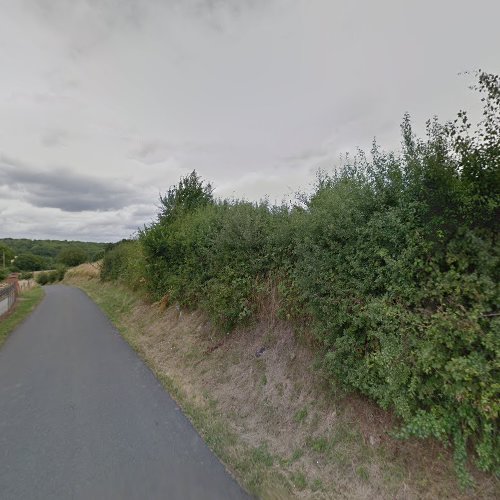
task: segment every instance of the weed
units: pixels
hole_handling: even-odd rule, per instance
[[[329,444],[327,439],[323,437],[318,437],[320,438],[311,438],[309,442],[309,445],[312,450],[318,453],[324,453],[327,451]]]
[[[313,492],[319,491],[323,491],[324,488],[323,483],[321,480],[322,479],[315,478],[311,483],[310,487]]]
[[[273,464],[273,456],[269,453],[268,449],[267,444],[262,444],[258,447],[253,449],[251,452],[252,461],[256,464],[261,464],[267,467],[271,467]]]
[[[295,488],[300,491],[304,490],[307,486],[307,481],[305,476],[303,472],[297,472],[291,475],[291,480]]]
[[[303,423],[307,417],[308,415],[308,411],[307,407],[304,407],[300,409],[294,414],[294,421],[298,423]]]
[[[304,450],[300,448],[296,448],[293,452],[290,461],[290,463],[293,463],[300,459],[304,454]]]
[[[356,472],[359,478],[360,478],[364,481],[368,481],[369,477],[369,474],[367,469],[363,466],[359,466],[358,468],[357,466]]]

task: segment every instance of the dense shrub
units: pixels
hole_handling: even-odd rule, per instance
[[[269,236],[272,217],[267,204],[252,204],[244,202],[235,202],[231,204],[219,204],[214,207],[216,223],[212,224],[213,232],[206,237],[201,234],[200,245],[205,244],[202,261],[205,279],[199,303],[210,315],[217,324],[229,331],[239,323],[247,321],[255,312],[256,303],[253,299],[259,282],[267,275],[271,267],[271,260]]]
[[[175,301],[186,307],[201,307],[209,314],[214,323],[227,331],[251,317],[255,310],[256,285],[278,266],[279,257],[284,251],[278,247],[280,230],[278,226],[286,220],[289,210],[285,207],[271,207],[266,203],[254,204],[242,201],[216,201],[204,198],[200,205],[176,210],[181,216],[167,217],[162,213],[157,221],[141,233],[140,241],[145,251],[147,282],[152,295],[157,299],[166,298],[170,301]],[[201,191],[202,181],[197,178],[196,191]],[[186,189],[182,182],[176,189]]]
[[[17,256],[14,261],[13,268],[16,271],[36,271],[40,270],[45,269],[47,264],[46,260],[42,257],[34,254],[25,253]]]
[[[103,249],[97,251],[90,256],[89,261],[90,262],[94,263],[99,261],[103,259],[104,257],[105,251],[104,247]]]
[[[408,116],[402,123],[403,148],[400,154],[381,152],[375,145],[369,157],[361,153],[334,176],[320,175],[314,194],[292,207],[213,200],[212,191],[194,172],[162,197],[159,218],[141,232],[139,241],[122,243],[105,253],[102,278],[127,280],[133,287],[143,280],[153,297],[205,310],[216,324],[227,330],[253,318],[265,283],[273,280],[280,294],[282,316],[309,325],[324,356],[324,365],[336,382],[368,395],[385,408],[392,408],[403,421],[401,436],[433,437],[454,445],[457,470],[464,484],[469,480],[465,467],[468,450],[473,450],[479,468],[499,473],[498,439],[500,334],[499,297],[500,103],[500,78],[481,72],[477,89],[484,95],[483,121],[473,128],[462,111],[455,122],[441,125],[435,120],[428,123],[425,140],[415,138]]]
[[[62,281],[65,277],[67,269],[63,264],[62,266],[58,266],[56,269],[57,277],[56,281]]]
[[[145,263],[142,248],[138,241],[125,240],[116,245],[109,245],[104,254],[101,270],[101,278],[104,280],[115,280],[119,279],[135,290],[144,286],[145,280]]]
[[[66,270],[65,266],[58,266],[56,269],[42,272],[37,274],[35,280],[41,285],[51,284],[63,280],[65,276]]]
[[[36,275],[36,279],[37,283],[43,286],[49,283],[49,276],[47,272],[41,272]]]
[[[498,456],[493,453],[499,443],[496,422],[498,415],[498,355],[500,347],[497,316],[491,316],[498,308],[498,247],[495,233],[479,228],[485,220],[473,220],[470,226],[455,222],[463,216],[451,211],[452,200],[439,207],[436,199],[431,211],[426,201],[408,202],[405,194],[415,186],[405,180],[399,203],[381,203],[381,194],[368,188],[374,184],[370,173],[340,174],[320,188],[310,201],[307,222],[302,231],[304,238],[297,242],[297,258],[293,276],[307,310],[314,319],[314,332],[325,349],[325,364],[337,380],[370,396],[385,408],[393,408],[406,423],[403,434],[453,440],[461,477],[465,480],[466,442],[474,442],[480,465],[491,470],[498,467]],[[422,163],[431,162],[423,156]]]
[[[58,277],[58,273],[56,270],[52,270],[48,272],[47,273],[47,280],[48,284],[51,284],[56,282]]]
[[[57,261],[65,266],[69,267],[73,267],[81,264],[89,260],[89,257],[86,251],[78,247],[65,247],[60,252],[57,257]]]
[[[10,266],[12,260],[14,259],[15,255],[12,249],[6,245],[0,242],[0,265]]]
[[[52,270],[47,273],[48,277],[48,283],[53,283],[58,282],[64,279],[66,271],[66,267],[64,266],[58,266],[56,269]]]

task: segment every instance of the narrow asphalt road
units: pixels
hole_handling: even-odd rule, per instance
[[[0,499],[170,499],[239,499],[248,497],[224,468],[150,371],[121,337],[96,305],[80,290],[64,286],[48,286],[43,301],[35,311],[9,338],[0,352]]]

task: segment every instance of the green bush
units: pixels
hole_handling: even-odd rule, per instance
[[[11,248],[4,244],[0,242],[0,265],[3,265],[10,266],[12,260],[14,259],[15,255],[14,251]]]
[[[33,273],[31,272],[24,272],[20,273],[19,279],[24,280],[28,280],[33,278]]]
[[[49,277],[48,273],[44,272],[43,272],[36,274],[36,279],[37,283],[43,286],[49,283]]]
[[[64,278],[66,270],[65,266],[59,266],[55,269],[50,271],[38,273],[35,278],[37,282],[41,285],[51,284],[60,281]],[[26,279],[28,278],[23,278]]]
[[[24,253],[17,256],[14,261],[13,265],[13,269],[17,271],[36,271],[41,270],[46,268],[47,262],[43,257],[36,255],[28,253]]]
[[[59,271],[57,270],[52,270],[47,273],[48,279],[48,283],[50,284],[59,281]]]
[[[325,348],[325,365],[337,380],[370,396],[385,408],[393,408],[405,423],[401,435],[437,438],[454,444],[457,469],[464,484],[469,480],[465,467],[468,449],[474,448],[478,465],[484,470],[499,471],[499,363],[500,343],[498,310],[499,296],[499,249],[498,242],[500,170],[500,83],[497,77],[481,75],[481,88],[487,91],[485,118],[473,136],[468,129],[466,116],[462,112],[458,123],[441,126],[435,122],[429,123],[427,140],[418,142],[414,137],[407,117],[403,124],[404,151],[400,157],[379,153],[375,148],[370,163],[363,156],[335,177],[322,179],[308,204],[308,214],[297,240],[296,262],[292,274],[308,313],[313,317],[316,336]]]
[[[58,266],[56,269],[57,276],[56,281],[61,281],[64,279],[67,269],[65,266]]]
[[[64,247],[60,252],[57,257],[57,261],[63,265],[68,267],[72,267],[77,266],[89,260],[89,257],[86,251],[81,248],[77,247]]]
[[[205,227],[197,231],[196,253],[186,252],[187,260],[193,268],[193,273],[204,279],[200,282],[197,278],[193,282],[198,289],[193,295],[198,299],[196,305],[205,310],[217,325],[229,331],[239,324],[245,323],[252,317],[256,310],[254,299],[257,285],[268,273],[270,268],[269,233],[271,218],[269,207],[265,204],[253,204],[245,202],[233,202],[232,204],[224,203],[215,204],[211,210],[211,217],[206,217],[206,209],[198,209],[198,213],[202,212]],[[196,266],[189,260],[196,255]]]
[[[265,280],[271,271],[277,269],[286,245],[280,248],[278,244],[283,242],[282,233],[289,235],[282,227],[288,216],[288,210],[284,207],[271,207],[266,203],[254,204],[241,201],[205,202],[201,205],[182,212],[182,216],[162,217],[141,233],[140,241],[145,253],[147,282],[152,295],[157,299],[167,296],[170,301],[175,301],[186,307],[199,307],[206,311],[215,324],[228,331],[251,318],[256,311],[255,296],[259,283]]]
[[[195,306],[201,296],[203,287],[211,277],[210,270],[205,264],[213,236],[218,230],[217,208],[213,202],[210,185],[204,186],[202,181],[194,172],[169,190],[166,196],[161,198],[162,207],[157,220],[140,233],[140,242],[144,252],[148,288],[155,298],[160,299],[166,296],[172,301],[177,301],[186,306]]]
[[[314,194],[292,207],[213,199],[212,190],[194,172],[165,194],[157,220],[141,231],[138,241],[124,242],[105,252],[102,275],[104,279],[123,279],[135,288],[144,282],[153,297],[205,310],[215,324],[228,331],[254,318],[266,283],[275,283],[280,294],[282,316],[311,329],[323,354],[325,368],[338,383],[366,394],[385,408],[391,408],[402,420],[401,436],[434,437],[454,446],[457,470],[464,485],[470,480],[465,467],[468,454],[472,450],[479,468],[499,473],[500,318],[498,314],[500,255],[498,240],[500,217],[500,78],[481,72],[477,89],[484,95],[484,119],[473,129],[465,112],[460,112],[456,121],[441,126],[436,120],[428,122],[425,140],[415,138],[408,115],[402,123],[403,151],[399,154],[381,152],[375,145],[370,156],[361,153],[334,176],[320,175]]]
[[[104,254],[100,277],[104,280],[115,280],[119,279],[126,283],[134,290],[145,286],[145,265],[142,248],[138,241],[130,241],[124,240],[118,244],[110,245]]]

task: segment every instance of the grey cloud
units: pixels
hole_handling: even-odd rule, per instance
[[[156,141],[151,142],[146,142],[130,153],[130,157],[139,161],[146,164],[153,164],[162,162],[166,160],[171,153],[172,149],[168,144]]]
[[[195,18],[203,20],[210,26],[221,32],[229,18],[241,15],[245,12],[257,10],[269,5],[270,0],[73,0],[69,2],[65,0],[27,0],[30,6],[50,27],[71,35],[71,42],[68,50],[71,57],[77,59],[92,51],[113,37],[114,33],[126,30],[139,30],[145,26],[150,18],[169,11],[176,11],[187,17]]]
[[[149,3],[138,0],[75,0],[69,2],[65,0],[26,0],[31,10],[52,30],[68,37],[67,52],[71,59],[76,60],[87,55],[97,49],[113,36],[115,32],[127,29],[136,29],[140,27],[148,11]]]
[[[6,186],[11,190],[18,193],[22,199],[37,207],[47,207],[56,208],[68,212],[93,211],[119,209],[132,204],[140,199],[132,188],[119,181],[105,180],[79,174],[66,169],[58,168],[51,170],[37,170],[18,161],[4,157],[0,157],[0,186]]]
[[[250,11],[257,11],[262,8],[267,7],[272,3],[271,0],[190,0],[186,1],[178,0],[174,3],[176,3],[186,10],[187,13],[206,20],[210,26],[218,31],[223,31],[227,24],[228,18],[241,16],[243,14]]]
[[[116,211],[69,213],[62,216],[58,210],[51,208],[38,208],[22,202],[15,205],[10,205],[2,209],[0,199],[0,228],[8,227],[9,223],[11,227],[8,233],[9,237],[19,238],[26,237],[36,239],[74,239],[92,241],[102,241],[106,242],[117,241],[125,237],[133,236],[142,222],[138,217],[134,216],[130,207]]]
[[[163,162],[173,156],[183,156],[197,154],[213,155],[218,153],[223,149],[231,149],[228,145],[204,143],[198,143],[186,141],[177,143],[165,141],[152,140],[143,142],[130,151],[129,157],[145,164],[151,165]]]
[[[30,7],[49,23],[58,23],[72,21],[77,21],[83,18],[93,23],[93,26],[98,25],[109,29],[123,25],[137,25],[142,18],[144,12],[148,6],[156,2],[145,2],[141,0],[76,0],[69,2],[65,0],[27,0]]]
[[[137,218],[141,221],[147,220],[145,219],[153,217],[156,211],[157,210],[153,209],[151,205],[139,205],[132,210],[132,215],[136,218]]]
[[[66,131],[55,129],[51,129],[53,130],[49,130],[42,134],[41,141],[44,146],[49,147],[57,147],[65,145],[65,140],[69,137]]]
[[[158,195],[194,168],[217,187],[217,195],[259,199],[267,194],[273,200],[310,185],[316,168],[336,168],[340,153],[369,149],[374,135],[381,146],[392,150],[400,146],[399,122],[405,110],[411,113],[420,136],[426,119],[436,113],[443,121],[454,117],[457,109],[476,109],[476,96],[469,98],[466,79],[456,76],[460,71],[477,67],[499,72],[498,0],[401,2],[386,0],[377,3],[322,0],[3,0],[0,21],[0,140],[3,152],[26,163],[0,161],[0,228],[3,233],[71,238],[90,237],[108,240],[127,236],[134,225],[150,221]],[[37,165],[64,165],[66,169],[42,168]],[[128,186],[121,178],[134,179]]]
[[[310,160],[314,160],[319,158],[323,158],[324,156],[328,155],[328,151],[324,148],[312,148],[306,149],[301,151],[296,154],[289,156],[285,157],[283,161],[293,163],[302,162]]]

